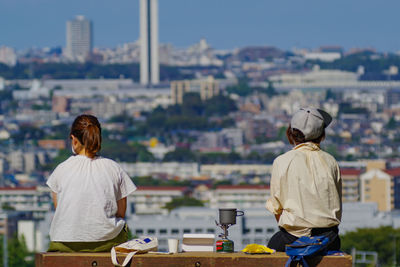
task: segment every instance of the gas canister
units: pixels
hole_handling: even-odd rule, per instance
[[[234,252],[234,242],[232,240],[226,239],[216,240],[216,252],[229,253]]]

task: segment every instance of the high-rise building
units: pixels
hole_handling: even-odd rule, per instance
[[[10,66],[15,66],[17,62],[17,56],[14,49],[10,47],[2,46],[0,46],[0,63],[3,63]]]
[[[140,83],[144,85],[154,84],[152,85],[159,84],[159,58],[158,35],[158,0],[140,0],[140,43],[141,47],[140,66]]]
[[[67,21],[66,26],[66,49],[65,56],[70,60],[83,62],[87,60],[90,55],[92,51],[92,23],[83,16],[79,15],[73,20]]]

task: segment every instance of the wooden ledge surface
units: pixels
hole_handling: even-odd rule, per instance
[[[240,252],[230,253],[202,252],[183,252],[185,253],[167,254],[138,254],[134,256],[129,266],[134,267],[151,267],[155,266],[170,267],[190,266],[197,267],[212,267],[216,266],[223,267],[254,267],[263,266],[267,267],[284,266],[288,258],[286,254],[282,252],[278,252],[273,254],[263,254],[251,255]],[[47,253],[37,253],[35,259],[36,267],[66,267],[72,266],[76,267],[91,266],[96,266],[113,267],[109,253],[67,253],[49,252]],[[344,256],[332,256],[316,257],[308,263],[311,266],[330,267],[352,267],[352,258],[349,254]],[[121,264],[125,256],[119,253],[118,259]]]

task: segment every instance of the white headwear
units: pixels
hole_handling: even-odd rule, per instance
[[[294,114],[291,120],[291,128],[300,130],[304,135],[306,141],[315,139],[321,136],[323,129],[327,127],[332,121],[332,117],[326,112],[320,109],[317,109],[308,107],[306,108],[302,108]]]

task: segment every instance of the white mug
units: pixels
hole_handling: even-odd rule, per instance
[[[169,252],[172,253],[178,253],[179,240],[177,239],[168,239],[168,244]]]

